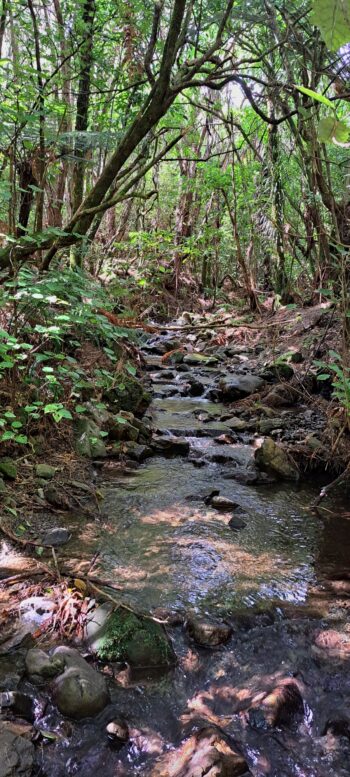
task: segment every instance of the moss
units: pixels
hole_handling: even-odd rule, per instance
[[[174,653],[165,633],[160,625],[148,619],[139,617],[121,608],[112,614],[108,620],[104,634],[100,638],[97,652],[99,657],[106,660],[122,660],[135,667],[174,665]]]
[[[118,377],[118,384],[104,392],[104,399],[117,407],[118,409],[133,412],[147,406],[150,398],[147,396],[141,381],[137,378],[126,373]]]

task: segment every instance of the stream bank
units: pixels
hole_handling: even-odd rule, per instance
[[[325,417],[302,401],[272,409],[256,395],[283,385],[288,394],[289,381],[264,377],[260,346],[242,342],[214,353],[183,352],[167,334],[149,339],[143,348],[154,397],[141,423],[153,430],[152,441],[121,440],[121,460],[95,460],[94,484],[103,497],[96,515],[60,513],[61,528],[68,531],[69,541],[56,549],[56,559],[77,578],[94,557],[93,575],[96,579],[113,581],[120,591],[109,588],[110,595],[141,614],[150,612],[165,630],[177,660],[168,667],[131,666],[120,659],[94,661],[108,691],[93,717],[77,719],[59,711],[59,698],[49,676],[52,660],[43,659],[46,668],[38,684],[28,669],[28,647],[35,645],[50,651],[58,639],[39,627],[46,620],[50,591],[44,592],[44,600],[32,604],[25,638],[10,649],[4,642],[0,670],[2,690],[33,700],[25,715],[18,715],[20,699],[3,706],[3,737],[18,736],[18,774],[60,777],[64,775],[138,775],[193,777],[198,774],[286,777],[342,777],[349,774],[350,737],[348,664],[350,652],[350,636],[347,624],[350,566],[350,528],[343,496],[335,494],[327,504],[332,513],[318,515],[310,510],[321,484],[298,479],[298,464],[285,443],[304,441],[306,434],[318,439],[323,431]],[[270,439],[287,458],[262,462],[256,457],[264,438]],[[95,686],[86,666],[79,664],[83,679]]]

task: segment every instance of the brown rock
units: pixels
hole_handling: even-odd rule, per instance
[[[224,735],[213,727],[208,727],[198,732],[183,742],[179,748],[161,757],[150,773],[148,777],[205,777],[237,777],[246,773],[248,768],[244,757],[233,748]]]
[[[198,645],[205,647],[216,647],[227,642],[232,633],[232,628],[228,624],[213,620],[208,620],[196,618],[190,618],[187,623],[188,633]]]
[[[269,728],[289,723],[295,714],[303,712],[304,708],[303,700],[297,683],[289,678],[280,683],[270,692],[265,696],[258,706],[252,707],[249,711],[249,721],[252,726],[256,728]]]

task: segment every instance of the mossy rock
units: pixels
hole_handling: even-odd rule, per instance
[[[268,381],[283,380],[289,380],[293,377],[294,373],[294,369],[288,362],[283,360],[279,361],[277,360],[266,367],[261,376],[264,379]]]
[[[118,409],[133,412],[147,407],[151,398],[145,391],[141,381],[137,378],[128,374],[124,374],[116,386],[111,389],[106,391],[103,398],[113,405],[116,405]]]
[[[258,467],[265,471],[270,472],[278,476],[282,479],[293,480],[299,480],[299,470],[294,462],[285,450],[272,439],[266,436],[261,446],[255,451],[255,462]]]
[[[93,420],[86,417],[77,419],[75,426],[76,437],[75,442],[75,449],[78,454],[79,455],[86,458],[104,458],[107,454],[106,447],[101,436],[101,430]]]
[[[45,463],[38,463],[35,467],[35,472],[36,476],[40,478],[45,480],[52,479],[55,475],[56,471],[55,467]]]
[[[172,667],[176,661],[175,655],[171,645],[161,625],[149,619],[138,616],[120,607],[108,619],[100,637],[96,641],[94,646],[100,659],[114,661],[126,661],[133,669],[160,668]]]
[[[0,472],[6,479],[13,480],[17,479],[17,465],[12,459],[8,458],[2,458],[0,461]]]

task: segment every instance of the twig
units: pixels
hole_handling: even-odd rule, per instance
[[[60,571],[58,565],[57,558],[55,550],[53,546],[51,546],[52,555],[56,571],[57,575],[59,581],[61,581],[61,576]]]
[[[184,332],[204,329],[231,328],[247,328],[262,331],[268,327],[283,327],[290,324],[295,323],[295,320],[263,322],[259,325],[252,324],[241,322],[232,322],[219,320],[218,322],[208,322],[204,324],[196,324],[185,326],[174,326],[166,327],[167,332],[174,331]],[[164,326],[158,328],[158,331],[164,330]]]
[[[343,482],[347,480],[350,473],[350,462],[346,468],[337,478],[327,485],[322,488],[319,495],[316,499],[312,505],[313,508],[317,508],[320,503],[328,494],[334,487]]]

